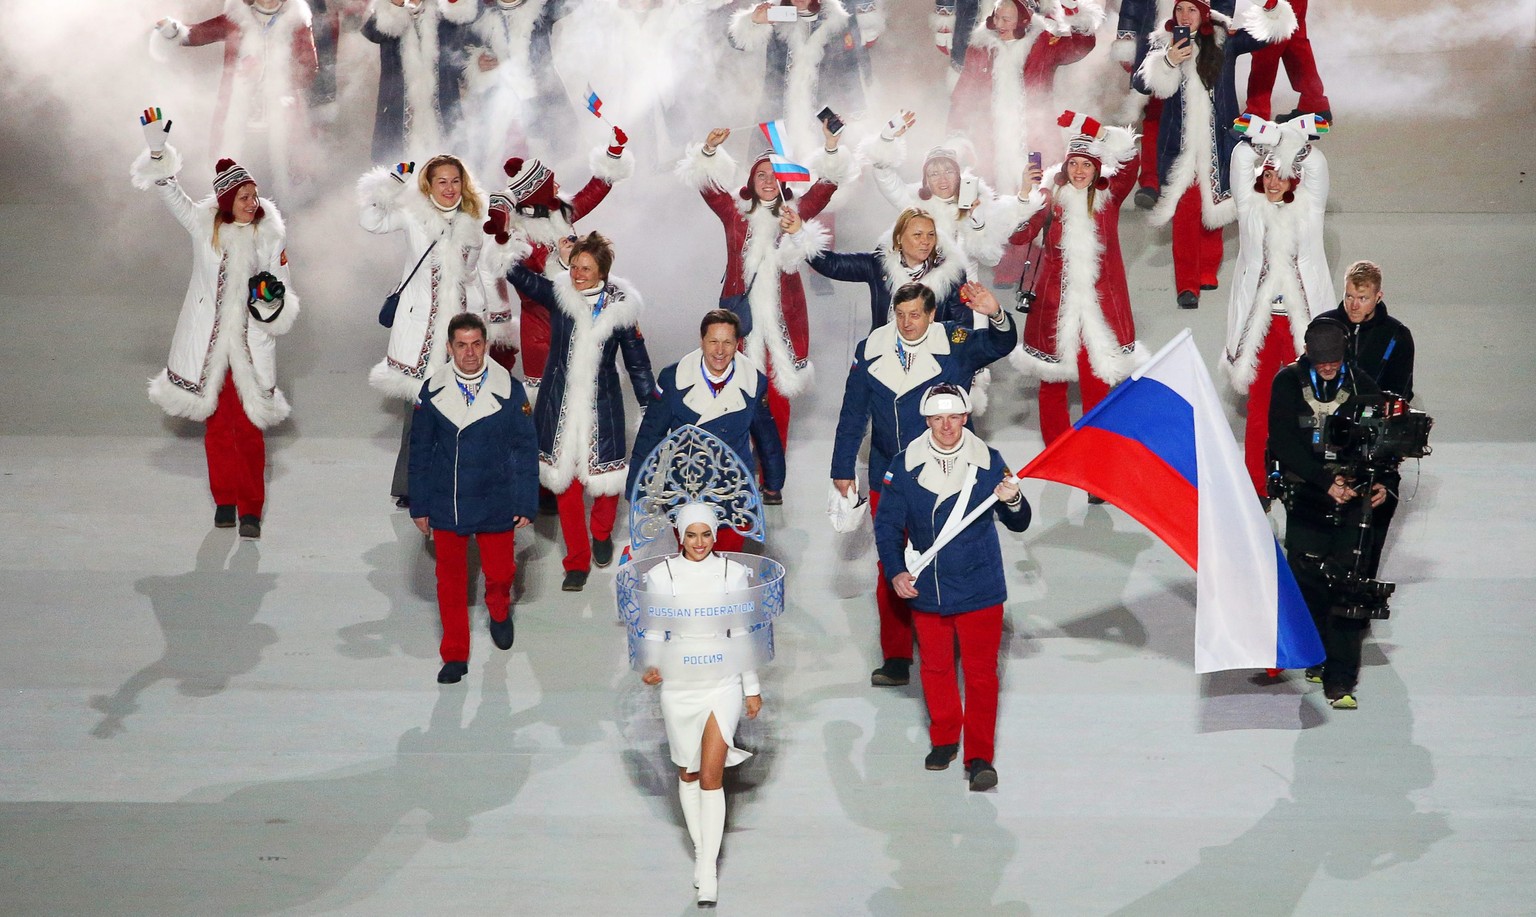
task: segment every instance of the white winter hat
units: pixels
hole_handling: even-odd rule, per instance
[[[720,523],[720,515],[713,505],[698,501],[694,501],[682,505],[676,512],[673,519],[680,543],[688,528],[694,524],[703,523],[711,527],[712,532]]]
[[[921,415],[925,417],[953,414],[968,414],[972,412],[972,406],[968,393],[963,387],[953,383],[941,383],[928,389],[922,399],[920,407]]]

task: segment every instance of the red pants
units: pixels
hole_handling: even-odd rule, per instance
[[[470,536],[459,535],[449,530],[433,529],[436,564],[437,594],[443,634],[440,645],[440,656],[444,662],[468,662],[470,649],[468,594],[467,550]],[[482,569],[485,577],[485,603],[491,618],[496,621],[505,621],[510,611],[510,593],[515,575],[515,529],[502,532],[477,533],[473,536],[479,544]]]
[[[1041,382],[1038,397],[1040,426],[1045,445],[1049,445],[1071,428],[1067,382]],[[1085,349],[1080,345],[1077,356],[1079,393],[1082,401],[1082,410],[1084,415],[1100,402],[1108,393],[1110,386],[1094,375]]]
[[[917,611],[912,614],[921,656],[920,675],[930,720],[930,743],[935,746],[958,743],[964,734],[963,762],[978,758],[992,762],[999,689],[998,660],[1004,610],[1001,604],[953,615]],[[957,641],[965,685],[963,705],[955,670],[955,648]]]
[[[717,530],[714,548],[716,551],[740,553],[745,545],[745,537],[735,529],[729,526],[723,526]]]
[[[906,600],[898,596],[886,575],[882,564],[877,561],[878,578],[876,592],[882,659],[912,659],[914,638],[913,625],[913,614]],[[877,511],[881,493],[873,490],[870,494],[870,512],[872,521]]]
[[[248,418],[239,399],[232,373],[227,371],[218,395],[215,411],[205,422],[205,446],[211,494],[216,505],[235,505],[239,516],[262,516],[264,505],[265,448],[263,433]]]
[[[1307,0],[1291,0],[1291,5],[1297,17],[1298,27],[1289,40],[1265,46],[1251,54],[1246,111],[1267,119],[1271,118],[1271,96],[1279,66],[1283,62],[1289,82],[1299,95],[1298,110],[1314,113],[1330,109],[1307,33],[1306,22]]]
[[[1249,388],[1245,429],[1245,463],[1258,496],[1262,498],[1267,496],[1266,473],[1264,454],[1268,436],[1268,413],[1273,379],[1282,367],[1294,361],[1297,357],[1288,317],[1283,315],[1272,315],[1268,331],[1259,351],[1256,375]]]
[[[592,562],[591,540],[605,540],[611,537],[617,513],[618,495],[598,496],[593,499],[590,523],[590,540],[588,534],[584,486],[577,480],[573,480],[566,490],[556,495],[558,512],[566,549],[563,565],[566,571],[590,570]]]
[[[1172,252],[1174,264],[1175,284],[1177,292],[1198,292],[1201,286],[1215,286],[1223,255],[1222,229],[1207,229],[1203,224],[1201,212],[1201,197],[1203,193],[1199,176],[1194,183],[1180,198],[1172,219]]]
[[[1163,100],[1153,96],[1148,99],[1144,112],[1140,153],[1140,172],[1138,181],[1141,187],[1157,189],[1159,185],[1157,154],[1157,146],[1161,116],[1163,107]]]

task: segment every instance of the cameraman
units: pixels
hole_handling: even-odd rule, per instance
[[[1413,400],[1414,341],[1409,329],[1400,321],[1389,314],[1382,295],[1382,275],[1380,267],[1370,261],[1361,260],[1351,265],[1346,272],[1344,300],[1339,307],[1323,314],[1344,324],[1349,333],[1346,355],[1349,365],[1373,379],[1383,391],[1391,392],[1409,401]],[[1387,531],[1398,507],[1396,476],[1388,482],[1387,501],[1373,514],[1372,523],[1375,533],[1373,552],[1366,573],[1375,577]]]
[[[1305,355],[1276,374],[1272,383],[1268,421],[1270,453],[1288,484],[1286,546],[1288,561],[1327,651],[1324,666],[1307,669],[1307,680],[1322,682],[1329,704],[1336,709],[1356,709],[1354,691],[1358,677],[1362,644],[1370,619],[1340,616],[1332,613],[1345,596],[1336,595],[1323,564],[1337,571],[1354,569],[1353,553],[1360,537],[1359,523],[1367,503],[1378,508],[1387,498],[1387,488],[1378,482],[1368,495],[1359,493],[1329,444],[1314,445],[1314,436],[1329,416],[1357,407],[1364,399],[1381,394],[1379,388],[1370,377],[1353,369],[1345,360],[1348,329],[1336,320],[1321,316],[1310,323],[1305,336]],[[1368,557],[1374,558],[1376,546],[1367,544]],[[1367,577],[1375,571],[1361,570]]]

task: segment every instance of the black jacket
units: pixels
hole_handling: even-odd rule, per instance
[[[1383,391],[1391,392],[1411,401],[1413,397],[1414,342],[1408,327],[1388,314],[1386,303],[1381,301],[1370,318],[1358,324],[1352,323],[1342,305],[1319,316],[1337,320],[1350,330],[1347,357],[1350,364],[1370,376]]]
[[[1311,381],[1312,364],[1304,355],[1294,363],[1282,368],[1273,379],[1268,419],[1269,451],[1282,469],[1300,478],[1308,484],[1325,492],[1334,484],[1334,472],[1325,465],[1323,456],[1313,448],[1312,410],[1304,395]],[[1381,390],[1369,376],[1349,369],[1341,382],[1341,388],[1350,393],[1352,399],[1379,394]]]

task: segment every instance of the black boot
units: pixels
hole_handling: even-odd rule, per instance
[[[884,660],[883,665],[871,673],[871,686],[904,686],[909,684],[911,659],[892,658]]]

